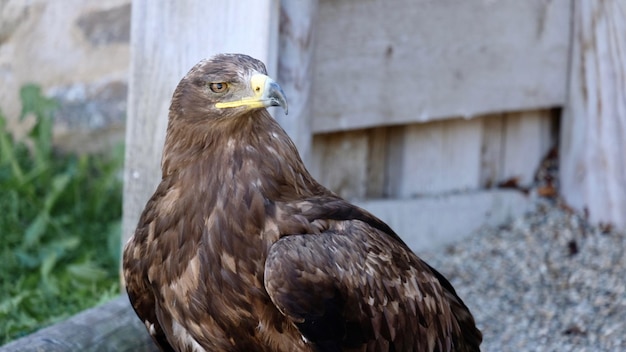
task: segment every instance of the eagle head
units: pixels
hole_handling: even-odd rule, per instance
[[[218,119],[241,116],[250,111],[273,106],[281,106],[287,115],[288,110],[287,101],[283,90],[274,80],[267,76],[265,65],[260,61],[249,56],[241,54],[220,54],[201,61],[192,68],[181,81],[175,90],[170,111],[170,116],[196,121],[205,119],[209,117]]]

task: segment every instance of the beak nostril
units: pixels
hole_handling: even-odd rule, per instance
[[[256,87],[255,90],[256,92],[260,92],[261,90],[261,88],[260,87]]]

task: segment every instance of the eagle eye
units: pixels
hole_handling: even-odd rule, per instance
[[[217,93],[222,93],[226,92],[228,88],[228,84],[225,82],[219,82],[215,83],[210,83],[209,86],[212,92]]]

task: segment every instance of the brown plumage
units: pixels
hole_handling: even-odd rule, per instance
[[[181,81],[173,96],[162,162],[162,180],[143,212],[134,235],[125,247],[123,265],[128,295],[137,314],[162,351],[478,351],[482,337],[470,312],[444,277],[417,257],[387,225],[368,212],[345,201],[316,182],[305,168],[293,143],[264,107],[281,105],[286,109],[286,101],[280,87],[267,77],[263,63],[244,55],[218,55],[196,65]]]

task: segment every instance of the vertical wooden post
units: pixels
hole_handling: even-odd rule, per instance
[[[568,203],[576,209],[588,211],[590,219],[595,222],[611,223],[626,230],[626,8],[626,3],[621,0],[588,0],[586,1],[573,1],[573,18],[572,53],[569,88],[569,97],[563,114],[560,151],[561,185],[561,192]]]
[[[309,105],[309,99],[312,80],[313,53],[315,40],[314,30],[317,14],[318,0],[281,0],[280,29],[278,72],[278,80],[287,95],[289,106],[289,116],[276,115],[277,120],[294,141],[304,162],[310,167],[312,136],[310,125],[311,119]]]
[[[271,75],[276,75],[278,40],[279,0],[222,1],[218,0],[161,0],[157,7],[151,0],[133,0],[131,24],[131,58],[126,139],[126,162],[124,174],[123,243],[132,235],[141,211],[160,180],[160,160],[166,129],[168,108],[173,90],[180,79],[199,60],[221,52],[237,52],[249,54],[265,62]]]

